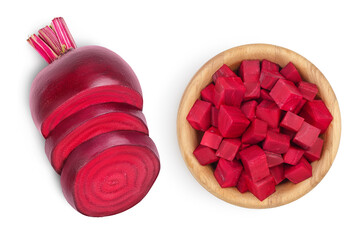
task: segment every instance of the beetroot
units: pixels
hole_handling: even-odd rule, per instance
[[[218,127],[218,111],[219,111],[216,107],[212,106],[211,111],[211,125],[215,127]]]
[[[293,64],[292,62],[289,62],[280,72],[286,79],[291,81],[295,83],[301,82],[302,80],[302,79],[296,68]]]
[[[283,158],[285,163],[292,165],[296,165],[299,162],[303,155],[304,154],[304,150],[300,148],[294,146],[290,146],[290,147],[286,153],[285,153]]]
[[[225,64],[223,64],[222,67],[221,67],[213,74],[212,79],[216,84],[217,79],[220,77],[239,77]]]
[[[149,137],[143,133],[132,131],[113,131],[113,132],[102,134],[82,144],[73,151],[69,156],[61,174],[61,185],[65,196],[68,202],[76,209],[84,215],[93,216],[106,216],[118,213],[127,210],[141,201],[150,189],[158,175],[160,167],[159,160],[159,156],[155,145]]]
[[[288,111],[293,111],[298,105],[302,98],[302,95],[294,84],[293,82],[288,81],[284,79],[281,79],[277,81],[277,82],[270,92],[270,95],[281,110]]]
[[[243,102],[240,108],[244,115],[251,121],[253,121],[256,117],[256,112],[257,102],[254,100],[251,101]]]
[[[322,100],[315,100],[305,103],[305,104],[300,114],[305,120],[305,121],[318,128],[321,130],[321,133],[324,133],[327,129],[331,122],[333,118],[331,114]]]
[[[260,61],[258,60],[245,60],[241,62],[241,63],[238,71],[239,75],[244,82],[257,82],[259,81],[260,71]]]
[[[243,133],[242,138],[242,142],[244,143],[251,144],[255,144],[265,139],[267,132],[267,124],[266,122],[259,119],[254,119],[246,131]]]
[[[268,60],[264,59],[261,63],[261,71],[275,72],[275,73],[279,72],[279,65]]]
[[[257,106],[256,111],[256,117],[268,123],[268,126],[271,128],[277,128],[279,125],[279,123],[281,115],[281,111],[278,107],[273,101],[264,100]]]
[[[301,158],[301,159],[297,165],[291,166],[286,166],[285,171],[285,178],[286,178],[292,182],[294,183],[298,183],[305,180],[310,177],[312,176],[312,168],[305,158]]]
[[[216,153],[216,156],[223,158],[230,161],[234,160],[235,157],[241,145],[241,143],[240,139],[236,139],[236,138],[234,139],[224,139],[221,143]]]
[[[220,159],[218,163],[214,172],[214,175],[216,179],[222,188],[231,187],[236,186],[237,183],[240,175],[243,169],[242,165],[237,161],[229,161],[224,159]]]
[[[324,141],[320,138],[318,138],[314,144],[308,149],[305,151],[304,155],[308,161],[312,162],[320,159],[322,150],[323,144]]]
[[[215,85],[211,83],[212,84],[210,84],[202,90],[200,94],[201,94],[201,99],[204,101],[211,102],[209,103],[215,104],[214,102],[215,86]]]
[[[218,161],[219,159],[216,155],[216,154],[215,150],[205,146],[199,145],[194,151],[193,153],[196,158],[201,165],[205,165]]]
[[[298,113],[300,112],[307,101],[307,100],[303,98],[304,99],[301,99],[297,106],[295,106],[297,107],[290,112],[292,112],[296,114],[300,114]]]
[[[249,175],[253,181],[257,181],[269,175],[269,171],[267,163],[266,156],[264,152],[260,147],[256,145],[252,145],[252,146],[240,151],[239,155],[242,162],[246,171]]]
[[[285,161],[284,160],[281,154],[279,154],[267,151],[264,151],[267,159],[268,167],[270,168],[281,164]]]
[[[230,138],[234,138],[239,137],[243,133],[250,123],[250,122],[241,111],[240,109],[235,107],[222,105],[221,104],[220,109],[218,115],[218,128],[223,137]]]
[[[207,130],[206,130],[204,134],[200,143],[201,145],[206,146],[213,149],[218,149],[219,146],[223,138],[217,128],[213,127],[211,127]]]
[[[103,133],[119,130],[133,130],[148,134],[148,131],[145,118],[142,112],[131,106],[117,103],[107,103],[105,104],[93,105],[70,116],[57,125],[46,140],[45,143],[45,151],[55,171],[60,174],[65,161],[70,153],[73,150],[82,143],[94,137]]]
[[[300,129],[301,126],[305,119],[291,112],[287,112],[280,123],[280,126],[288,130],[296,132]]]
[[[267,176],[258,181],[255,181],[249,177],[248,178],[245,174],[245,180],[247,185],[250,192],[261,201],[262,201],[275,192],[275,182],[274,178],[270,175]]]
[[[244,100],[247,101],[253,99],[258,99],[260,96],[260,82],[256,81],[248,81],[243,83],[246,89],[246,91],[244,95]]]
[[[248,175],[247,174],[245,170],[243,170],[240,175],[238,182],[236,186],[239,191],[239,192],[244,193],[248,191],[247,183],[246,182],[246,178],[249,177],[244,175]]]
[[[290,144],[290,137],[284,134],[275,132],[273,131],[268,131],[267,135],[263,143],[263,148],[264,150],[280,154],[286,153],[288,151]]]
[[[285,178],[285,171],[284,171],[285,169],[283,164],[282,164],[272,167],[269,169],[270,171],[271,176],[273,177],[276,185],[277,185],[282,182]]]
[[[264,89],[271,90],[275,84],[279,79],[284,79],[284,78],[280,73],[276,72],[271,72],[264,70],[262,70],[260,76],[259,80],[260,82],[260,86]]]
[[[200,100],[196,100],[188,115],[187,116],[187,120],[193,128],[204,131],[208,129],[211,123],[211,103]]]
[[[262,89],[260,91],[260,99],[266,100],[273,101],[272,97],[270,95],[268,90]]]
[[[217,108],[218,108],[223,104],[227,105],[232,106],[240,107],[244,95],[246,90],[244,85],[239,77],[219,77],[215,85],[214,96],[214,103]]]
[[[311,125],[306,122],[304,122],[299,130],[296,134],[293,140],[294,143],[301,147],[305,149],[308,149],[314,145],[320,133],[320,129],[317,128]]]
[[[306,100],[310,101],[314,100],[315,97],[318,92],[318,88],[317,88],[316,84],[311,83],[302,81],[298,83],[298,88],[300,92]]]

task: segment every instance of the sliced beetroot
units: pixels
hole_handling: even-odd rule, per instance
[[[305,151],[304,155],[308,161],[309,160],[311,162],[316,161],[320,159],[323,146],[323,140],[320,138],[318,138],[314,144],[309,149]]]
[[[255,181],[246,175],[245,176],[245,180],[247,185],[250,192],[261,201],[262,201],[275,192],[275,181],[273,177],[269,174],[269,175],[257,181]]]
[[[282,182],[285,178],[285,169],[283,164],[281,164],[270,168],[270,173],[274,179],[276,185],[277,185]]]
[[[67,200],[76,210],[85,215],[97,217],[111,215],[122,212],[132,207],[142,200],[148,192],[156,179],[160,170],[159,157],[156,147],[152,140],[146,135],[142,133],[133,131],[113,131],[113,132],[102,134],[82,144],[73,151],[69,156],[61,175],[61,185],[65,196]]]
[[[215,93],[215,85],[211,83],[201,91],[200,96],[201,94],[201,98],[204,102],[205,101],[209,102],[215,105],[214,99]]]
[[[261,66],[261,71],[275,72],[275,73],[279,72],[279,65],[268,60],[264,59],[263,61],[262,59]]]
[[[213,74],[212,78],[215,83],[216,83],[217,79],[220,77],[239,77],[225,64],[223,65]]]
[[[249,101],[243,102],[240,108],[244,115],[251,121],[253,121],[256,117],[256,108],[258,104],[255,100],[251,100],[253,101]]]
[[[259,119],[254,119],[251,123],[250,125],[244,133],[243,132],[242,138],[242,142],[248,144],[256,144],[265,139],[267,132],[267,122],[264,121]]]
[[[284,79],[284,77],[278,72],[272,72],[264,70],[262,70],[260,76],[259,80],[260,82],[260,86],[264,89],[271,90],[279,79]]]
[[[268,168],[266,156],[264,152],[260,147],[256,145],[253,145],[249,147],[240,151],[239,156],[243,164],[246,171],[249,175],[250,177],[253,181],[257,181],[269,175],[269,168]]]
[[[214,103],[217,108],[218,108],[223,104],[231,106],[240,107],[242,101],[246,90],[244,85],[239,77],[219,77],[216,82],[215,86],[214,97]]]
[[[292,165],[296,165],[300,160],[302,157],[304,153],[304,150],[295,146],[290,146],[288,150],[284,155],[283,158],[285,163]]]
[[[241,62],[238,72],[239,75],[244,82],[257,82],[259,81],[260,71],[260,61],[258,60],[245,60]]]
[[[254,99],[258,99],[260,96],[260,82],[256,81],[248,81],[243,83],[246,89],[246,91],[244,95],[244,100],[246,101]]]
[[[222,105],[221,104],[220,109],[218,115],[218,128],[223,137],[230,138],[235,138],[241,136],[241,135],[246,129],[250,123],[250,122],[245,116],[240,109],[235,107]]]
[[[300,129],[301,126],[305,119],[291,112],[286,112],[286,113],[281,122],[280,121],[280,126],[288,130],[296,132]]]
[[[199,130],[205,131],[206,130],[210,127],[211,121],[211,103],[200,100],[196,100],[196,101],[189,112],[186,119],[194,129]]]
[[[125,103],[133,106],[141,110],[143,105],[142,92],[137,78],[135,74],[128,64],[119,56],[115,53],[105,48],[97,46],[87,46],[70,50],[65,54],[47,66],[37,75],[32,84],[30,92],[30,105],[32,117],[36,126],[42,133],[45,138],[48,136],[52,129],[65,118],[79,111],[92,105],[110,102]]]
[[[331,114],[325,104],[322,100],[312,100],[314,101],[310,101],[306,102],[300,114],[305,120],[305,121],[318,128],[321,130],[321,133],[324,133],[327,129],[331,122],[333,118]]]
[[[218,149],[223,138],[217,128],[213,127],[211,127],[207,130],[206,130],[201,140],[200,144],[204,146],[206,146],[213,149]]]
[[[295,137],[296,133],[297,132],[293,131],[283,128],[281,128],[280,131],[280,133],[284,134],[289,136],[291,140]]]
[[[297,165],[291,166],[286,166],[285,171],[285,178],[286,178],[292,182],[294,183],[298,183],[303,181],[312,176],[312,168],[305,158],[301,158],[301,159]]]
[[[273,101],[264,100],[257,106],[256,111],[256,117],[268,123],[268,126],[271,128],[277,128],[279,125],[279,123],[281,115],[281,111],[278,107]]]
[[[266,100],[273,101],[272,97],[270,96],[269,91],[265,90],[266,89],[261,89],[260,92],[260,99]]]
[[[246,171],[243,169],[240,175],[238,182],[236,186],[239,191],[239,192],[244,193],[248,191],[248,189],[246,181],[246,177],[249,177],[244,175],[247,175]]]
[[[296,134],[294,138],[293,137],[293,142],[304,149],[308,149],[314,145],[321,131],[321,130],[310,124],[306,122],[304,122],[299,130]]]
[[[45,151],[47,156],[56,172],[60,174],[66,160],[69,155],[77,146],[90,139],[101,134],[118,130],[132,130],[148,134],[145,117],[141,111],[129,105],[114,103],[107,103],[105,104],[93,105],[74,114],[59,123],[53,130],[45,141]]]
[[[290,144],[290,137],[286,135],[281,133],[277,133],[273,131],[268,131],[267,135],[262,145],[264,150],[280,154],[286,153],[288,151]]]
[[[277,81],[275,85],[270,92],[270,95],[281,110],[288,111],[293,111],[298,105],[302,98],[302,95],[297,88],[293,82],[283,79],[281,79]]]
[[[241,140],[236,138],[232,139],[224,139],[221,143],[216,153],[216,156],[230,161],[234,160],[235,157],[241,145]]]
[[[302,80],[301,76],[300,75],[295,66],[294,66],[292,62],[289,62],[280,72],[286,79],[291,81],[295,83],[301,82]]]
[[[216,155],[216,154],[215,150],[205,146],[199,145],[194,151],[193,153],[195,157],[201,165],[207,165],[215,162],[219,160],[219,159]]]
[[[284,160],[281,154],[279,154],[267,151],[264,151],[267,159],[268,167],[271,168],[278,165],[282,164],[284,161]]]
[[[214,172],[214,175],[216,179],[222,188],[231,187],[232,187],[236,186],[241,173],[243,169],[242,165],[237,161],[229,161],[224,159],[220,159],[218,163]]]
[[[318,92],[318,88],[317,88],[316,84],[311,83],[303,81],[302,81],[298,83],[298,88],[300,92],[306,100],[310,101],[314,100],[315,97]]]
[[[296,108],[291,111],[292,112],[295,114],[299,114],[301,111],[303,107],[307,101],[307,100],[303,98],[302,100],[301,98],[301,100],[296,107]]]
[[[212,106],[211,111],[211,125],[215,127],[218,127],[218,111],[219,111],[216,107]]]

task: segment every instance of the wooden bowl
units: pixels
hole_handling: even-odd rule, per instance
[[[339,106],[335,95],[329,83],[323,74],[310,62],[300,55],[290,50],[278,46],[263,44],[252,44],[232,48],[217,55],[202,66],[189,83],[182,97],[178,112],[177,125],[177,130],[178,140],[181,152],[187,166],[193,175],[200,184],[212,194],[221,199],[232,204],[249,208],[268,208],[280,206],[296,200],[304,195],[314,188],[323,178],[331,167],[337,152],[339,144],[341,131],[341,122]],[[328,129],[322,136],[324,140],[324,145],[321,159],[312,163],[313,173],[312,177],[300,183],[296,184],[289,182],[282,183],[276,187],[276,192],[263,201],[260,201],[249,192],[241,194],[235,187],[229,188],[221,188],[217,182],[213,174],[213,168],[210,166],[201,166],[193,154],[194,149],[197,147],[200,141],[200,133],[192,128],[186,119],[187,115],[195,101],[200,98],[200,91],[212,81],[211,77],[216,70],[224,64],[227,64],[233,70],[238,69],[241,61],[248,59],[266,59],[277,63],[283,68],[289,61],[293,62],[304,80],[316,84],[319,89],[318,95],[324,102],[333,116],[333,120]]]

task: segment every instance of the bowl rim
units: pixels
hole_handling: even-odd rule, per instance
[[[329,82],[317,67],[304,57],[297,53],[286,48],[274,45],[273,44],[252,44],[242,45],[228,49],[218,54],[206,62],[195,74],[187,86],[180,101],[177,118],[177,136],[180,149],[183,158],[189,170],[196,180],[208,191],[218,198],[234,205],[249,208],[268,208],[277,207],[294,201],[302,197],[314,188],[324,177],[330,169],[338,150],[341,134],[341,118],[339,106],[336,96]],[[295,184],[288,182],[276,186],[276,192],[263,201],[260,201],[249,192],[241,193],[234,187],[230,188],[221,188],[214,177],[212,167],[208,165],[204,166],[200,165],[192,153],[199,142],[199,137],[196,130],[194,130],[186,120],[186,116],[196,99],[200,99],[200,92],[206,85],[212,81],[211,76],[222,64],[226,64],[233,70],[237,68],[240,62],[245,59],[266,59],[277,63],[282,67],[290,61],[294,63],[303,79],[309,82],[315,83],[319,89],[318,95],[324,102],[333,116],[333,120],[328,129],[322,136],[324,140],[324,145],[321,159],[312,163],[313,171],[312,177],[300,183]]]

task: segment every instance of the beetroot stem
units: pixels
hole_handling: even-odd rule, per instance
[[[40,38],[37,35],[33,34],[27,41],[31,44],[40,55],[49,63],[53,62],[58,56],[52,49],[49,45],[48,45]]]
[[[51,47],[54,52],[58,55],[61,55],[62,51],[62,48],[60,43],[57,37],[55,32],[48,26],[47,26],[37,31],[39,32],[39,36],[45,43]]]
[[[63,18],[62,17],[58,17],[53,19],[50,27],[54,30],[61,45],[63,53],[72,48],[76,49],[76,45],[74,40]]]

